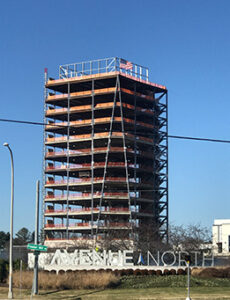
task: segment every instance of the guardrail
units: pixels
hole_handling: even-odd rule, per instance
[[[70,179],[69,181],[65,180],[51,180],[51,179],[46,181],[46,184],[67,184],[67,182],[70,183],[76,183],[87,182],[91,182],[91,178],[77,178],[75,179]],[[126,182],[126,177],[106,177],[105,180],[108,181],[115,181]],[[94,177],[94,182],[101,181],[103,180],[103,177]],[[135,179],[130,177],[129,182],[135,182]]]
[[[53,165],[49,165],[46,167],[46,171],[50,170],[54,170],[71,169],[85,169],[83,168],[88,169],[90,166],[91,168],[91,163],[86,163],[82,164],[70,164],[68,169],[67,165],[59,165],[57,166]],[[123,162],[108,162],[108,167],[121,167],[125,166],[125,163]],[[94,162],[94,167],[104,167],[106,165],[105,162],[96,162],[95,164]],[[135,165],[133,164],[128,164],[128,167],[135,167]]]
[[[69,199],[73,199],[85,197],[91,197],[91,193],[80,193],[80,192],[78,193],[69,195],[68,197]],[[120,192],[110,193],[106,192],[102,195],[104,195],[104,197],[108,197],[119,196],[128,197],[128,193],[118,193]],[[61,195],[49,194],[44,198],[49,199],[66,199],[67,196],[65,195]],[[101,192],[97,192],[92,195],[95,197],[99,197],[101,196]]]
[[[45,129],[50,129],[67,128],[68,124],[67,122],[52,122],[44,126],[47,128]],[[91,125],[92,121],[91,119],[88,119],[86,120],[71,121],[69,124],[73,127],[76,126],[87,125]],[[112,117],[105,117],[101,118],[95,118],[94,121],[95,124],[102,123],[107,123],[111,122]],[[145,122],[137,121],[136,124],[137,125],[153,129],[154,128],[159,128],[159,126],[154,126]],[[131,119],[127,118],[123,118],[124,122],[132,124],[135,124],[135,121]],[[114,117],[114,121],[118,122],[122,122],[122,118],[120,117]]]
[[[66,156],[68,153],[68,151],[64,150],[65,151],[53,151],[53,148],[52,151],[50,151],[46,152],[46,157],[55,156]],[[74,154],[78,155],[79,154],[91,154],[91,149],[89,148],[85,148],[87,149],[69,150],[69,153],[70,155]],[[97,147],[99,148],[94,148],[94,154],[97,153],[99,153],[107,151],[107,147]],[[120,147],[111,147],[110,150],[110,152],[124,152],[124,148]],[[148,152],[144,151],[137,151],[136,153],[140,155],[149,157],[153,157],[153,155]],[[126,148],[126,151],[130,153],[134,153],[134,150],[131,148]]]
[[[131,223],[125,223],[113,222],[108,224],[99,225],[99,229],[100,228],[104,227],[102,228],[119,227],[123,227],[130,228],[132,226]],[[85,222],[87,223],[81,223],[69,224],[69,226],[67,226],[71,228],[86,227],[91,227],[91,223],[89,222]],[[45,224],[45,228],[66,228],[66,225],[64,224]],[[96,226],[96,222],[94,222],[93,226]]]
[[[45,213],[66,213],[68,211],[70,213],[77,213],[92,212],[92,211],[91,207],[86,207],[84,208],[70,208],[69,210],[65,209],[58,210],[50,209],[45,210]],[[97,208],[93,208],[93,212],[100,212],[98,211],[107,212],[129,212],[129,208],[123,207],[114,207],[116,208],[108,207],[101,207],[101,209]]]
[[[147,95],[124,88],[120,88],[120,91],[133,96],[135,95],[135,96],[146,99],[146,100],[155,101],[154,97],[150,95]],[[68,99],[68,94],[66,93],[62,94],[56,94],[48,95],[46,99],[47,102],[59,100],[64,100]],[[92,94],[92,91],[90,90],[86,90],[88,91],[83,91],[70,93],[70,99],[72,98],[89,96],[89,98]],[[115,93],[116,89],[115,87],[110,87],[112,88],[95,89],[94,92],[95,95],[113,93]]]
[[[92,138],[91,134],[84,134],[80,135],[73,135],[69,136],[69,140],[77,140],[77,141],[81,140],[88,139]],[[60,137],[48,137],[46,138],[46,142],[62,142],[60,141],[66,142],[67,140],[67,136],[62,136]],[[96,133],[94,136],[94,138],[107,138],[109,137],[109,133],[107,132],[104,132],[100,133]],[[137,136],[136,135],[136,140],[141,140],[153,143],[153,140],[154,139]],[[115,137],[122,137],[123,135],[123,133],[119,132],[112,132],[112,138]],[[124,134],[126,137],[135,138],[135,137],[133,134],[126,133]]]
[[[84,61],[70,64],[60,65],[59,70],[59,77],[60,79],[76,77],[80,77],[88,75],[108,73],[117,71],[121,73],[128,74],[136,78],[148,81],[149,72],[148,68],[134,63],[129,61],[122,58],[114,57],[100,59],[96,60]]]
[[[155,113],[150,109],[143,108],[136,106],[136,107],[130,104],[124,103],[122,103],[122,107],[129,109],[134,110],[145,113],[153,115]],[[91,111],[92,107],[91,105],[84,105],[82,106],[78,106],[70,107],[70,113],[77,112],[87,111]],[[57,109],[49,107],[50,108],[46,111],[46,115],[58,114],[64,112],[68,113],[68,109],[66,108],[57,108]],[[106,103],[100,103],[95,105],[94,110],[101,109],[103,109],[112,108],[114,104],[113,102],[108,102]],[[120,102],[116,102],[116,106],[120,106]]]

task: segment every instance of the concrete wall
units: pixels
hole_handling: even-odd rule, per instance
[[[213,238],[213,250],[215,255],[230,255],[230,245],[229,241],[230,233],[230,219],[226,219],[228,220],[215,220],[212,228]],[[218,250],[218,246],[219,244],[219,248]],[[222,252],[221,250],[222,247]]]

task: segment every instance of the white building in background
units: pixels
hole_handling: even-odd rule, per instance
[[[216,219],[218,220],[214,220],[214,223],[212,228],[213,238],[213,249],[214,255],[230,255],[230,219]]]

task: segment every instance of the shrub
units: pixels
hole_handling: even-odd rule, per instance
[[[161,270],[157,270],[156,273],[157,276],[161,276],[162,275],[162,271]]]
[[[8,261],[1,259],[0,260],[0,282],[4,282],[6,279],[8,275]]]
[[[156,271],[154,270],[148,270],[148,274],[152,276],[152,275],[156,275]]]
[[[116,269],[113,271],[113,272],[115,276],[120,276],[120,270]]]
[[[84,269],[82,270],[76,270],[76,272],[80,277],[82,274],[86,274],[87,272],[88,271]],[[102,271],[100,270],[96,270],[96,273],[100,273]]]
[[[184,269],[179,268],[177,271],[177,275],[185,275],[186,273]]]
[[[171,269],[170,272],[171,275],[176,275],[176,270],[175,269]]]
[[[17,259],[13,261],[13,270],[20,270],[21,264],[21,259]],[[26,270],[27,266],[27,265],[23,260],[22,262],[22,270]]]
[[[136,276],[141,275],[141,270],[139,269],[135,269],[137,270],[134,270],[133,274]]]
[[[120,275],[123,276],[127,276],[132,275],[132,269],[123,269],[121,270],[120,271]]]
[[[109,273],[110,272],[111,274],[112,270],[113,269],[107,269],[104,271]]]
[[[164,269],[163,274],[164,275],[170,275],[170,271],[168,269]]]
[[[227,278],[229,273],[228,268],[217,268],[210,267],[206,268],[201,268],[193,270],[192,269],[192,274],[193,276],[197,276],[203,278]]]
[[[195,267],[197,268],[192,268],[191,273],[192,276],[199,276],[200,270],[201,272],[201,268],[199,268]]]
[[[120,269],[120,276],[124,276],[128,274],[126,274],[126,269],[122,269],[121,271]]]
[[[230,267],[226,267],[224,270],[225,276],[226,278],[230,278]]]
[[[147,275],[148,275],[148,270],[146,269],[142,269],[141,271],[141,275],[144,275],[142,276]]]
[[[134,270],[132,269],[127,269],[126,272],[127,275],[133,275],[134,274]]]

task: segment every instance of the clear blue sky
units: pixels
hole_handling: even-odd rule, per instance
[[[51,76],[58,77],[58,65],[93,59],[115,56],[122,57],[139,64],[149,67],[151,81],[168,86],[169,94],[169,134],[230,139],[230,125],[229,118],[230,102],[228,89],[230,80],[230,17],[230,1],[195,0],[191,1],[181,0],[116,0],[66,1],[56,0],[24,1],[12,0],[0,2],[0,65],[1,107],[0,118],[25,120],[41,122],[43,118],[43,71],[46,66]],[[169,201],[170,222],[176,224],[200,223],[206,226],[211,226],[214,218],[230,218],[230,145],[178,140],[169,140]],[[0,122],[0,143],[9,142],[14,152],[15,166],[15,233],[22,227],[28,227],[31,231],[34,226],[35,186],[36,180],[42,178],[42,127],[4,123]],[[0,145],[1,180],[0,185],[1,190],[0,201],[1,207],[0,230],[9,231],[10,193],[10,158],[7,149]]]

